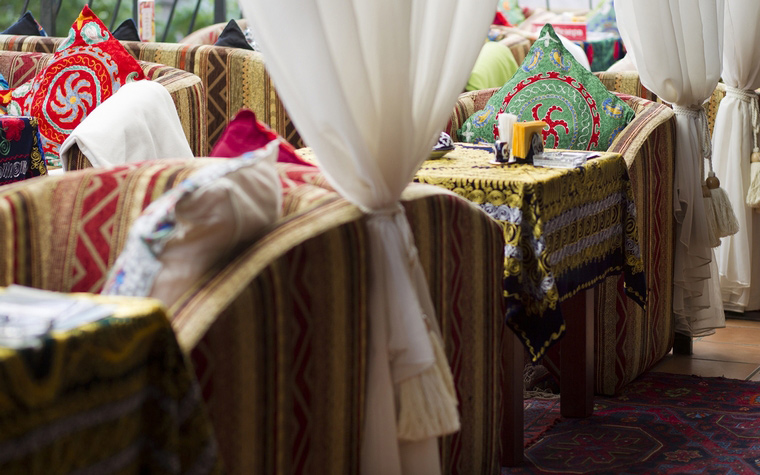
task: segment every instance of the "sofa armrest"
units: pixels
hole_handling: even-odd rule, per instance
[[[166,88],[170,94],[174,103],[184,132],[194,156],[199,157],[208,156],[210,149],[208,149],[207,130],[205,126],[207,119],[207,100],[204,86],[200,78],[195,74],[173,67],[145,61],[139,61],[147,79],[157,82]]]
[[[365,397],[368,334],[369,238],[365,215],[357,207],[335,194],[317,205],[286,217],[271,227],[257,242],[237,251],[231,262],[223,262],[171,307],[172,322],[182,347],[191,355],[227,469],[234,473],[285,473],[299,466],[303,473],[358,473]],[[402,198],[428,280],[459,397],[462,431],[443,440],[442,455],[445,467],[461,467],[461,473],[498,473],[498,441],[501,404],[498,342],[504,327],[501,290],[503,235],[498,225],[474,205],[459,197],[433,186],[412,185]],[[308,446],[308,457],[301,451]]]
[[[463,141],[458,132],[465,120],[477,111],[483,109],[488,101],[500,88],[491,88],[489,89],[471,91],[460,94],[455,105],[444,132],[448,133],[454,142],[459,142]]]

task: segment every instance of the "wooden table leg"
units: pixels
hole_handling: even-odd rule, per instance
[[[594,382],[594,289],[592,288],[575,295],[561,304],[566,324],[566,333],[562,340],[560,363],[560,393],[561,415],[565,417],[577,418],[590,416],[593,412]]]
[[[524,405],[523,398],[524,384],[523,380],[524,362],[524,348],[513,331],[504,324],[501,341],[502,388],[503,408],[500,438],[501,460],[501,465],[509,467],[516,466],[522,463],[524,448]]]

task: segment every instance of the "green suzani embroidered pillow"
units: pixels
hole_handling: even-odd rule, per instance
[[[542,132],[546,148],[604,151],[608,149],[615,137],[634,118],[634,111],[620,99],[605,88],[601,81],[577,62],[564,47],[551,26],[546,24],[520,67],[511,79],[489,99],[484,109],[476,112],[465,121],[458,133],[465,141],[475,143],[492,143],[498,134],[497,115],[505,112],[517,115],[519,121],[543,120],[550,126]]]

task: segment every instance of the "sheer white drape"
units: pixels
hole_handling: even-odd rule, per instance
[[[716,174],[723,182],[739,222],[740,230],[737,234],[723,239],[717,255],[723,301],[726,309],[739,311],[760,309],[760,250],[753,252],[753,237],[760,236],[760,216],[744,203],[750,183],[750,157],[753,147],[752,109],[758,106],[754,89],[760,88],[760,54],[758,50],[760,43],[760,2],[756,0],[731,0],[725,2],[724,25],[724,48],[722,78],[728,89],[726,97],[720,103],[713,133],[713,154]]]
[[[676,141],[674,210],[677,222],[674,273],[674,297],[673,310],[676,316],[676,330],[687,335],[698,335],[725,324],[717,277],[717,267],[709,241],[702,189],[704,164],[702,149],[705,116],[701,106],[711,95],[720,78],[723,36],[723,0],[616,0],[615,4],[618,26],[625,45],[639,73],[642,84],[665,101],[674,105],[677,125]]]
[[[403,436],[404,408],[395,406],[405,384],[434,366],[434,335],[429,337],[426,324],[436,333],[435,318],[410,229],[398,199],[432,149],[459,93],[463,90],[495,12],[493,0],[240,0],[240,5],[262,47],[268,70],[283,102],[304,140],[312,147],[328,180],[342,195],[369,212],[370,241],[373,266],[370,285],[370,345],[366,420],[362,444],[362,473],[439,473],[437,434]],[[454,406],[455,426],[444,427],[444,433],[459,428]],[[406,427],[422,431],[428,421]]]

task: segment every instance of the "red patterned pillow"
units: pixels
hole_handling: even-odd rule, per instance
[[[9,114],[28,115],[38,118],[43,151],[46,160],[57,159],[59,146],[80,122],[98,105],[109,97],[128,81],[146,79],[139,64],[112,35],[104,24],[86,5],[71,28],[67,39],[54,54],[50,63],[31,80],[15,89],[8,110]]]

